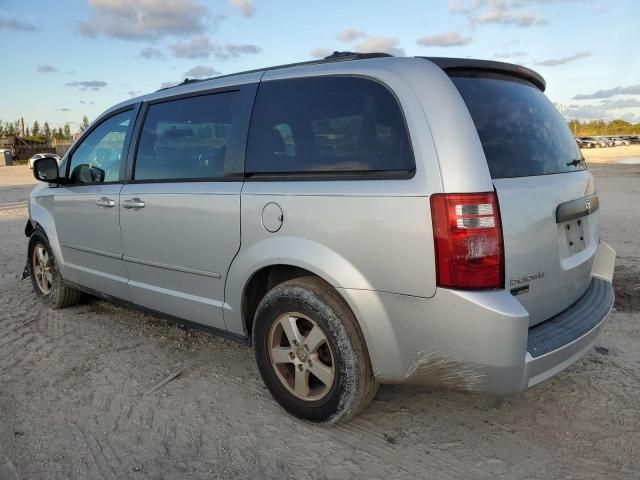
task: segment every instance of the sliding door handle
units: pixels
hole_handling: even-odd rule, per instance
[[[116,202],[113,200],[106,197],[101,197],[96,201],[96,205],[100,207],[106,208],[110,208],[115,206]]]
[[[123,201],[122,206],[127,209],[137,209],[144,208],[145,206],[145,202],[138,198],[134,198],[132,199]]]

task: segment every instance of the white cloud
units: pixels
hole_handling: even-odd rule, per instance
[[[197,65],[189,70],[183,74],[184,77],[189,78],[196,78],[198,79],[211,77],[220,74],[220,72],[211,67],[203,65]]]
[[[183,82],[181,81],[166,81],[168,82],[164,82],[160,85],[160,89],[163,89],[173,87]]]
[[[9,30],[28,32],[36,31],[40,29],[36,24],[31,23],[24,20],[8,16],[0,13],[0,30],[4,29]]]
[[[636,114],[632,112],[628,112],[626,113],[621,115],[620,117],[621,119],[631,123],[640,123],[640,114]]]
[[[207,58],[220,47],[212,43],[206,35],[200,35],[193,38],[187,42],[182,42],[170,45],[169,48],[175,58],[187,58],[191,59],[200,58]]]
[[[234,57],[238,57],[245,54],[257,54],[262,52],[261,48],[255,45],[247,44],[225,44],[224,48],[229,56]]]
[[[605,90],[598,90],[597,92],[590,94],[578,94],[572,98],[576,100],[595,99],[599,99],[610,98],[617,95],[640,95],[640,84],[624,87],[620,87],[620,86]]]
[[[629,108],[640,107],[640,101],[634,98],[622,98],[624,99],[612,100],[604,100],[600,103],[602,107],[608,109],[616,109]]]
[[[49,65],[38,65],[37,68],[37,72],[40,73],[52,73],[60,71],[56,67]]]
[[[416,42],[418,45],[427,46],[450,47],[467,45],[472,42],[472,38],[468,36],[464,36],[457,32],[446,32],[448,33],[436,34],[419,38]]]
[[[93,90],[98,90],[103,87],[107,86],[107,82],[94,80],[92,81],[77,81],[65,83],[66,86],[75,87],[79,87],[82,91],[90,89]]]
[[[519,27],[529,27],[535,25],[539,25],[548,23],[538,12],[522,9],[530,3],[525,0],[449,0],[449,13],[463,15],[467,17],[472,25],[481,24],[494,24],[511,25]]]
[[[377,52],[387,53],[396,56],[405,56],[405,52],[403,48],[399,47],[399,39],[388,37],[368,37],[354,48],[356,51],[364,53]]]
[[[324,48],[313,48],[309,53],[310,56],[315,59],[318,59],[326,57],[332,54],[334,52],[330,49]]]
[[[494,58],[504,60],[517,58],[527,56],[527,53],[523,51],[515,51],[517,52],[512,52],[498,53],[494,54]]]
[[[251,17],[255,12],[255,8],[253,0],[229,0],[230,4],[237,9],[238,9],[241,14],[246,17]]]
[[[199,35],[186,42],[181,42],[174,44],[168,46],[173,56],[177,58],[187,58],[191,59],[202,58],[208,58],[212,55],[219,60],[227,60],[247,54],[258,54],[263,50],[256,45],[244,44],[227,44],[223,45],[213,42],[205,35]]]
[[[336,34],[336,38],[341,41],[349,43],[361,38],[365,37],[367,35],[362,31],[351,29],[346,29]]]
[[[597,104],[570,104],[562,111],[566,118],[574,118],[584,120],[599,119],[610,120],[619,118],[628,119],[634,119],[639,112],[640,101],[634,98],[626,98],[615,100],[604,100]],[[620,113],[620,109],[636,109],[634,110]]]
[[[147,47],[140,51],[140,56],[146,59],[153,59],[162,60],[166,59],[164,54],[160,49],[152,47]]]
[[[138,40],[155,39],[170,36],[184,36],[207,31],[210,27],[215,26],[222,17],[211,14],[208,8],[199,0],[88,0],[94,17],[90,20],[80,22],[78,27],[81,34],[91,37],[102,35],[113,37],[125,40]]]
[[[565,64],[579,59],[588,57],[593,55],[593,52],[585,51],[581,51],[572,55],[564,57],[554,59],[550,59],[537,63],[537,65],[544,66],[557,66]]]

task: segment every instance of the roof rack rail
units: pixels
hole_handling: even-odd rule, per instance
[[[210,79],[209,78],[205,79],[196,79],[185,77],[185,79],[181,82],[161,88],[155,91],[162,91],[173,88],[186,85],[193,83],[197,83],[206,80]]]
[[[323,58],[314,60],[286,64],[238,72],[232,74],[222,75],[214,77],[199,79],[190,79],[186,78],[183,82],[172,86],[162,88],[156,91],[161,91],[189,84],[215,79],[229,77],[237,75],[246,74],[264,71],[301,66],[328,63],[334,62],[387,57],[392,57],[393,55],[387,53],[377,52],[370,52],[366,53],[345,51],[334,51],[332,54]]]
[[[369,58],[392,57],[393,55],[387,53],[379,52],[362,53],[358,52],[344,51],[335,51],[330,55],[324,57],[324,60],[334,61],[337,60],[365,59]]]

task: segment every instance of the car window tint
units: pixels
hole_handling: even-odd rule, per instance
[[[138,148],[134,172],[134,180],[194,179],[223,177],[227,147],[234,123],[234,115],[238,114],[239,92],[235,91],[180,99],[150,105],[143,127]]]
[[[111,182],[119,180],[120,169],[123,158],[123,152],[127,131],[134,111],[130,110],[110,117],[95,128],[89,134],[75,150],[72,155],[69,170],[69,183],[76,184]]]
[[[249,174],[256,173],[360,172],[375,171],[410,171],[414,169],[414,162],[404,119],[399,104],[391,92],[380,83],[360,77],[313,77],[263,82],[259,88],[252,119],[247,150],[246,170]]]
[[[502,75],[456,75],[452,79],[466,104],[476,127],[485,154],[492,179],[554,174],[586,169],[585,162],[566,122],[553,105],[541,91],[530,83]]]

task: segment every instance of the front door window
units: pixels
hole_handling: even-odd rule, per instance
[[[126,135],[134,111],[130,110],[110,117],[94,129],[82,142],[72,154],[69,171],[69,184],[87,184],[111,182],[117,182],[120,178],[120,172]]]

